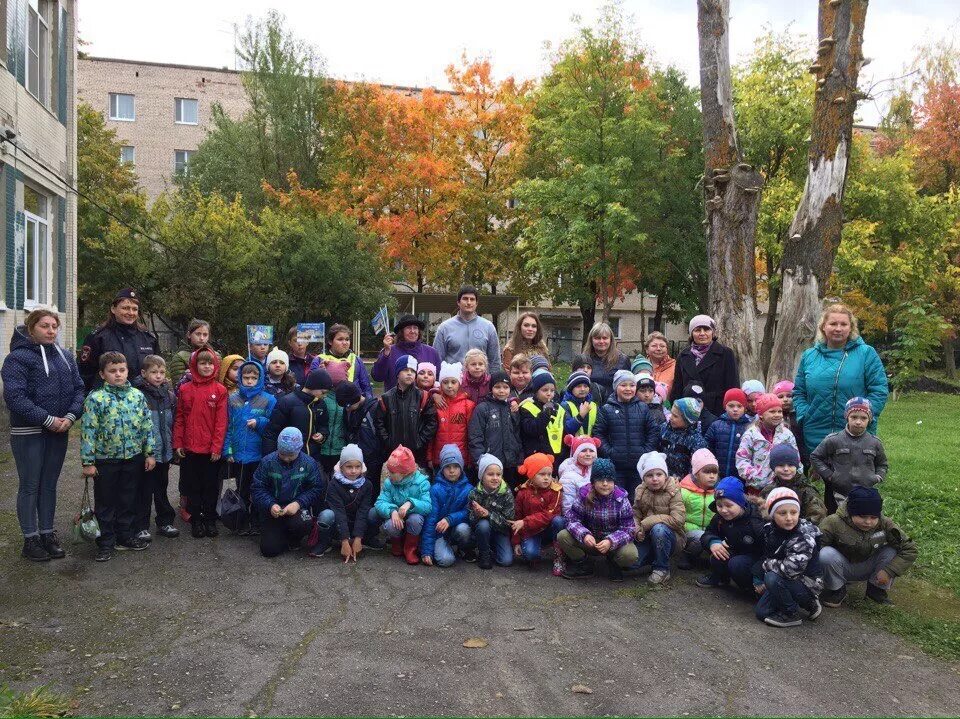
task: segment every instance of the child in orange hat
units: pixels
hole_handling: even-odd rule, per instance
[[[542,453],[535,453],[526,458],[517,469],[518,474],[527,478],[518,491],[515,503],[515,520],[511,523],[514,552],[517,557],[523,557],[532,569],[539,559],[542,545],[552,543],[565,525],[565,520],[560,515],[562,504],[562,486],[553,479],[554,456]]]

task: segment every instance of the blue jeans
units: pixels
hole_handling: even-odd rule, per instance
[[[473,529],[478,551],[482,555],[494,552],[496,564],[500,566],[511,566],[514,556],[509,535],[494,530],[488,519],[480,519]]]
[[[778,612],[789,614],[797,612],[799,606],[808,607],[814,598],[813,593],[798,579],[787,579],[775,572],[766,572],[764,576],[765,591],[756,604],[755,611],[757,618],[761,620]]]
[[[419,536],[422,530],[425,518],[420,514],[410,514],[408,513],[404,522],[404,526],[399,530],[394,528],[392,522],[389,518],[385,521],[380,520],[377,514],[375,521],[382,522],[381,528],[388,538],[395,539],[401,537],[405,532],[415,536]]]
[[[636,566],[640,567],[650,563],[654,570],[670,571],[670,558],[676,543],[676,537],[672,529],[662,523],[657,523],[647,532],[643,542],[635,542],[638,553],[638,558]]]
[[[523,558],[529,562],[540,560],[541,548],[544,543],[549,544],[553,542],[560,531],[565,528],[566,520],[561,516],[557,516],[552,519],[550,525],[540,533],[523,540],[520,545]]]
[[[17,496],[17,515],[24,538],[53,532],[56,503],[56,487],[64,461],[69,437],[68,432],[56,433],[43,430],[40,434],[20,435],[10,435],[10,442],[19,477],[19,486]]]
[[[752,555],[736,555],[725,561],[718,560],[710,554],[710,573],[722,581],[732,581],[741,589],[748,591],[753,591],[752,572],[752,567],[756,560]]]
[[[467,523],[463,522],[449,529],[443,535],[436,538],[434,549],[434,558],[436,566],[448,567],[454,564],[456,560],[454,545],[462,550],[469,546],[471,539],[471,529]]]

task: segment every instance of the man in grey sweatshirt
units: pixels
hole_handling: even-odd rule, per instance
[[[498,335],[494,324],[477,314],[477,289],[471,286],[462,286],[458,293],[458,313],[441,324],[436,333],[433,345],[443,362],[452,363],[462,362],[467,351],[471,349],[479,349],[488,356],[488,370],[499,367],[501,362],[501,354]]]

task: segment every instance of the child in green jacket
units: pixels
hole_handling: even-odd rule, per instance
[[[371,513],[371,519],[382,522],[382,529],[392,541],[392,552],[394,556],[403,556],[410,565],[419,564],[418,547],[425,518],[432,510],[429,479],[418,468],[412,451],[400,444],[391,454],[386,463],[389,478],[384,481],[381,490]]]
[[[701,448],[694,452],[691,458],[691,473],[684,477],[680,484],[681,495],[686,509],[686,518],[684,526],[686,541],[683,552],[679,555],[677,563],[679,569],[688,569],[692,567],[692,563],[705,551],[701,541],[704,533],[715,513],[710,507],[714,500],[714,489],[719,479],[719,464],[715,455],[708,448]]]

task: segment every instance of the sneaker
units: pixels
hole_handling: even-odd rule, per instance
[[[254,525],[249,528],[248,536],[261,536],[261,531],[259,525]]]
[[[308,551],[308,556],[316,558],[321,557],[330,551],[333,545],[329,543],[325,545],[319,544],[314,547]],[[299,542],[296,546],[296,549],[299,549]],[[291,549],[293,546],[291,543]]]
[[[583,559],[578,562],[568,562],[567,566],[563,573],[562,577],[569,579],[578,579],[593,576],[594,570],[591,562],[587,559]]]
[[[164,537],[169,538],[175,538],[179,536],[180,530],[170,524],[169,524],[158,527],[157,534]]]
[[[142,530],[138,533],[137,538],[142,540],[148,543],[152,541],[152,537],[151,533],[147,530]]]
[[[608,579],[612,582],[624,582],[624,574],[622,568],[614,562],[608,562]]]
[[[473,563],[477,562],[477,552],[475,548],[468,548],[463,551],[462,557],[463,561],[469,563]]]
[[[205,529],[204,527],[205,536],[211,538],[217,537],[219,533],[215,520],[205,522]]]
[[[485,553],[480,553],[477,564],[480,569],[492,569],[493,565],[491,552],[487,552]]]
[[[114,549],[111,547],[99,547],[95,556],[95,562],[105,562],[110,560],[114,555]]]
[[[763,621],[768,625],[780,628],[786,628],[799,626],[803,623],[800,617],[796,612],[791,613],[777,612],[769,616],[765,617]]]
[[[669,571],[666,570],[654,569],[648,578],[648,582],[655,585],[663,584],[669,580],[671,575]]]
[[[708,574],[700,577],[695,581],[696,586],[703,588],[714,588],[726,585],[728,582],[719,578],[712,574]]]
[[[693,568],[693,566],[689,557],[685,552],[680,552],[676,560],[676,565],[677,569],[682,570],[689,570]]]
[[[191,522],[191,536],[194,538],[204,538],[206,534],[205,528],[201,520],[197,519],[197,520]]]
[[[808,619],[812,621],[817,619],[822,613],[823,607],[819,600],[815,596],[811,603],[803,608],[808,612]]]
[[[119,551],[141,551],[147,549],[148,543],[142,540],[138,537],[134,537],[124,542],[117,542],[116,549]]]
[[[379,536],[375,536],[373,537],[366,537],[362,538],[362,546],[367,549],[374,550],[382,550],[386,547],[384,541],[379,538]]]
[[[39,536],[25,537],[22,552],[23,557],[36,562],[43,561],[47,561],[51,559],[49,552],[45,548]]]
[[[819,600],[822,605],[827,607],[834,608],[840,607],[844,600],[847,594],[847,589],[845,585],[839,589],[835,590],[824,590],[821,594]]]
[[[66,554],[61,544],[57,534],[55,531],[46,533],[40,535],[43,546],[52,559],[57,559],[64,558]]]
[[[889,597],[887,590],[868,583],[866,589],[865,596],[875,602],[882,605],[893,605],[894,603]]]

